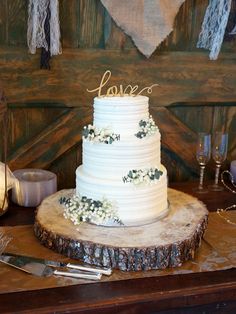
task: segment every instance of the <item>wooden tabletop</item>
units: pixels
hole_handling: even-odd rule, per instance
[[[229,270],[176,275],[162,276],[121,281],[97,283],[71,286],[23,292],[0,294],[0,313],[104,313],[132,313],[182,313],[236,313],[236,269],[229,269]],[[173,183],[169,186],[197,197],[205,203],[209,211],[214,211],[218,208],[224,208],[236,203],[236,195],[226,190],[221,192],[210,192],[206,194],[197,195],[193,191],[193,187],[197,185],[197,182]],[[34,208],[25,208],[16,206],[11,204],[7,213],[0,218],[0,226],[12,226],[17,225],[32,224],[34,220]]]

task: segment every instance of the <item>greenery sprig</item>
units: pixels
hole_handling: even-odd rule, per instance
[[[163,174],[164,173],[160,170],[156,168],[150,168],[148,169],[138,169],[130,170],[127,175],[123,177],[123,182],[126,183],[132,183],[136,185],[138,185],[144,183],[148,183],[157,182]]]
[[[155,124],[155,123],[151,115],[150,115],[148,119],[144,119],[140,120],[139,124],[139,128],[140,130],[134,135],[137,137],[141,139],[147,136],[149,136],[155,134],[157,132],[158,128]]]

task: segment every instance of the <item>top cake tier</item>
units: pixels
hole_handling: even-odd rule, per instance
[[[149,115],[149,108],[148,97],[139,95],[141,96],[108,97],[94,98],[94,118],[93,123],[95,127],[102,128],[110,128],[114,133],[132,135],[138,131],[139,125],[140,120],[144,119],[148,119]]]

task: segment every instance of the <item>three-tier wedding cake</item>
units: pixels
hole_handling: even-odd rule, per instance
[[[107,209],[113,214],[108,221],[102,211],[94,211],[90,218],[91,222],[106,225],[113,225],[113,221],[129,226],[136,225],[140,225],[152,222],[166,215],[168,210],[167,197],[167,173],[165,167],[161,164],[160,153],[160,133],[152,118],[149,113],[149,97],[139,95],[135,96],[96,97],[94,100],[94,110],[93,125],[85,126],[83,134],[83,164],[78,167],[76,171],[76,195],[84,202],[93,209],[97,207]]]

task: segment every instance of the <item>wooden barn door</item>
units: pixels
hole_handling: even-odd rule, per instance
[[[208,52],[196,48],[196,43],[208,0],[186,0],[180,9],[174,24],[174,30],[148,60],[138,52],[131,39],[115,23],[99,0],[60,0],[60,14],[63,54],[52,58],[50,71],[39,69],[40,50],[36,55],[30,55],[26,46],[27,20],[27,1],[17,0],[0,0],[0,81],[7,97],[9,126],[8,133],[8,162],[11,169],[34,167],[52,170],[58,174],[59,188],[75,187],[75,169],[81,162],[81,131],[84,125],[92,122],[92,111],[93,95],[86,92],[87,88],[95,88],[106,70],[110,69],[112,73],[111,84],[137,84],[143,88],[157,82],[160,86],[150,96],[150,110],[162,134],[162,161],[167,168],[170,181],[191,180],[198,177],[198,167],[195,156],[195,147],[197,132],[204,131],[226,130],[230,134],[228,159],[224,166],[228,166],[230,160],[236,159],[236,88],[236,53],[235,37],[224,41],[219,59],[213,62],[208,59]],[[214,165],[211,161],[207,168],[207,175],[212,177]],[[232,3],[232,12],[236,12],[235,3]]]

